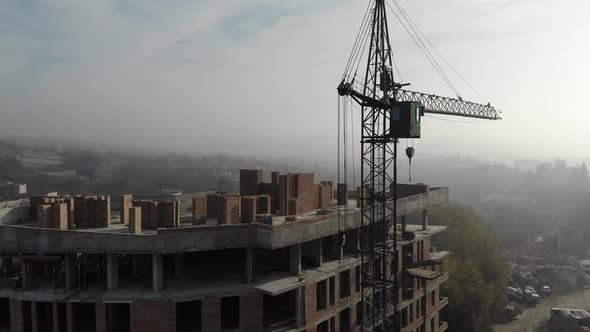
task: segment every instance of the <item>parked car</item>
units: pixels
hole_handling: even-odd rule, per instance
[[[551,293],[552,291],[550,287],[546,285],[543,285],[541,288],[541,292],[546,295],[552,294]]]

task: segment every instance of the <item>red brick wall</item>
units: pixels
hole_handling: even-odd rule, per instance
[[[332,188],[331,184],[326,184],[322,183],[318,188],[318,208],[324,209],[327,208],[331,208],[332,206]]]
[[[219,218],[219,224],[240,224],[240,196],[226,196],[221,198],[221,206]]]
[[[64,230],[68,229],[68,205],[65,203],[61,204],[56,204],[51,206],[51,227],[54,228]]]
[[[247,195],[257,195],[258,193],[259,187],[262,181],[263,174],[261,170],[246,170],[242,169],[240,172],[240,195],[244,196]]]
[[[218,194],[209,194],[205,197],[207,197],[207,217],[215,218],[219,217],[221,201],[222,197]]]
[[[171,302],[135,302],[131,304],[131,311],[130,315],[131,325],[130,332],[163,332],[176,331],[176,308],[175,303]],[[203,316],[203,320],[206,320],[207,316]]]
[[[288,206],[287,215],[300,215],[302,211],[301,206],[298,199],[290,199],[288,203]]]
[[[177,216],[176,203],[175,201],[159,201],[158,204],[158,227],[162,227],[171,228],[176,226],[176,220]]]
[[[207,215],[207,197],[205,196],[197,196],[192,198],[192,208],[193,224],[196,225],[200,224],[204,224],[206,223]]]
[[[22,302],[12,298],[10,300],[10,314],[11,328],[11,332],[23,332],[24,327],[23,320],[23,307]]]
[[[220,307],[221,303],[219,297],[205,297],[202,303],[202,315],[201,313],[202,321],[202,331],[215,332],[221,331],[221,324],[220,320],[221,318]]]
[[[141,207],[130,207],[129,210],[128,214],[129,218],[129,229],[131,233],[136,234],[140,234],[142,231],[142,214]]]
[[[108,328],[107,327],[107,311],[106,304],[102,303],[97,303],[95,306],[96,329],[96,332],[107,332]]]
[[[242,222],[245,223],[252,223],[255,221],[255,217],[257,213],[257,197],[255,196],[242,196],[241,198],[242,202],[241,207]]]
[[[143,201],[133,201],[133,206],[141,208],[141,212],[142,228],[150,228],[154,229],[157,228],[158,222],[158,202],[141,200]]]
[[[270,214],[271,212],[271,196],[269,195],[259,195],[257,201],[257,213],[260,214]]]
[[[120,220],[124,225],[128,225],[129,223],[129,209],[132,205],[132,201],[133,201],[132,195],[128,194],[126,194],[120,196]]]
[[[253,293],[244,294],[240,296],[240,331],[245,332],[257,332],[263,330],[263,295],[258,292]]]

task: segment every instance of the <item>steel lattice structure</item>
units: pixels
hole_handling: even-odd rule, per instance
[[[398,89],[400,90],[396,90],[396,100],[401,101],[412,101],[421,103],[425,113],[441,114],[475,118],[496,120],[501,119],[499,113],[495,108],[488,104],[487,105],[470,102],[459,99],[445,97],[413,91]]]
[[[396,321],[395,317],[397,297],[392,296],[397,287],[397,275],[392,265],[396,250],[396,241],[395,226],[396,204],[395,200],[388,199],[390,188],[395,188],[397,142],[390,137],[390,113],[388,108],[379,107],[379,105],[363,105],[362,111],[361,149],[362,153],[361,174],[361,185],[365,192],[361,199],[361,207],[364,227],[361,228],[362,282],[362,297],[364,301],[365,317],[362,326],[364,331],[371,331],[379,325],[385,331],[395,329]],[[392,57],[384,0],[377,0],[372,11],[371,36],[363,91],[362,95],[375,100],[388,100],[389,91],[381,86],[382,75],[392,66]]]
[[[420,112],[475,118],[496,120],[501,118],[498,111],[492,106],[418,92],[400,89],[407,84],[395,83],[393,76],[393,57],[390,43],[385,4],[385,0],[371,0],[338,90],[339,96],[349,96],[361,106],[361,201],[362,219],[360,252],[361,256],[361,278],[363,309],[362,331],[392,331],[396,332],[400,330],[400,320],[397,314],[399,288],[399,279],[402,272],[398,247],[397,221],[397,150],[398,138],[405,137],[392,130],[393,107],[401,102],[418,102]],[[364,81],[353,68],[358,69],[366,44],[363,38],[365,34],[370,37]]]

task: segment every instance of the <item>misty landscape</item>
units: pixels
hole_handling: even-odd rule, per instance
[[[87,2],[67,1],[9,1],[0,3],[0,332],[288,332],[590,332],[590,135],[585,100],[589,71],[589,1],[436,0],[290,1],[245,0],[207,1],[100,0]]]

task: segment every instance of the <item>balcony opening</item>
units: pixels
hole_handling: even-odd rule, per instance
[[[350,312],[350,308],[346,308],[340,312],[340,331],[343,332],[349,332],[351,331]]]
[[[327,320],[317,325],[316,330],[318,332],[330,332],[329,329],[329,320]]]
[[[23,328],[23,332],[32,332],[32,317],[31,306],[31,302],[26,301],[22,301],[22,310]]]
[[[188,301],[186,302],[178,302],[176,305],[176,332],[200,332],[202,323],[201,308],[201,301]]]
[[[296,308],[296,301],[295,290],[293,290],[274,296],[263,294],[263,325],[265,329],[275,330],[276,329],[284,329],[295,326]]]
[[[107,324],[109,332],[130,332],[130,303],[111,303],[106,305],[107,315]]]
[[[239,328],[240,317],[239,298],[238,296],[234,296],[228,297],[221,298],[221,330],[235,329]]]
[[[350,270],[347,270],[339,273],[339,282],[340,282],[339,286],[340,294],[340,298],[342,298],[349,297],[351,292],[350,291]]]
[[[36,302],[37,314],[37,323],[41,330],[45,327],[52,327],[53,325],[53,310],[52,303],[50,302]]]
[[[333,276],[329,278],[329,286],[330,290],[329,292],[330,306],[333,306],[335,303],[335,277]]]
[[[72,303],[72,313],[74,328],[75,331],[86,332],[96,332],[96,324],[95,303]]]
[[[11,326],[10,323],[10,310],[9,299],[7,298],[0,298],[0,332],[6,332],[10,331]]]
[[[319,311],[327,308],[327,280],[323,280],[317,283],[316,284],[316,311]]]

